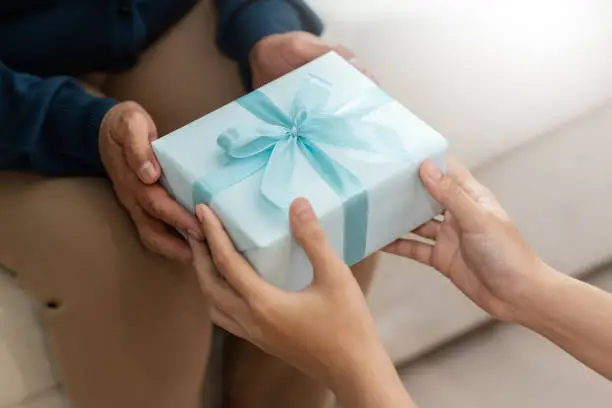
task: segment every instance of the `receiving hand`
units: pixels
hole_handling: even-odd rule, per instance
[[[544,270],[543,263],[529,247],[491,192],[476,181],[470,173],[454,157],[448,159],[448,174],[444,175],[432,162],[426,162],[421,169],[421,177],[431,196],[446,208],[443,222],[431,221],[414,231],[415,235],[434,241],[433,245],[409,239],[401,239],[388,246],[385,251],[413,259],[433,267],[447,277],[476,304],[495,317],[504,320],[514,320],[519,306],[521,293],[536,275]]]
[[[375,332],[373,321],[360,288],[349,269],[337,256],[329,244],[309,203],[302,198],[293,203],[290,213],[291,227],[296,240],[302,245],[314,268],[314,279],[310,286],[297,293],[286,292],[265,282],[235,249],[219,220],[207,206],[199,205],[196,210],[209,246],[191,238],[195,266],[200,278],[202,289],[211,301],[211,318],[213,322],[231,333],[252,343],[271,355],[278,357],[316,379],[331,387],[335,381],[360,367],[359,363],[382,354],[386,358]]]
[[[320,38],[307,32],[297,31],[283,34],[276,34],[265,37],[255,44],[250,57],[253,87],[258,88],[331,51],[335,51],[350,62],[357,68],[374,80],[371,74],[359,64],[351,51],[341,46],[331,46]]]
[[[115,106],[107,113],[102,122],[99,137],[99,148],[102,161],[111,180],[118,199],[128,212],[136,226],[141,239],[145,246],[157,253],[172,259],[187,263],[191,261],[192,256],[190,248],[184,240],[178,236],[174,228],[201,239],[199,225],[194,217],[170,197],[163,187],[157,183],[162,173],[152,151],[151,142],[157,138],[157,131],[153,120],[141,106],[133,102],[124,102]]]

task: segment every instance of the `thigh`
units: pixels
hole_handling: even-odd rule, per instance
[[[200,0],[185,17],[144,53],[137,67],[131,71],[109,76],[106,81],[104,89],[105,93],[120,100],[133,100],[141,104],[151,115],[156,123],[160,137],[230,102],[243,94],[243,90],[236,65],[228,59],[220,54],[216,46],[216,13],[211,0]]]
[[[117,203],[108,182],[101,179],[44,179],[38,177],[3,173],[0,178],[0,262],[15,272],[22,285],[41,302],[48,304],[48,323],[63,382],[76,407],[124,407],[199,408],[211,327],[208,320],[208,307],[199,290],[196,276],[189,268],[178,266],[148,252],[140,243],[131,223]]]

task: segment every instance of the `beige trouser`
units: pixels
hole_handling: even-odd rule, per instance
[[[15,272],[23,285],[36,299],[47,304],[46,317],[64,386],[75,408],[193,408],[202,406],[204,379],[211,341],[211,329],[206,300],[199,290],[195,275],[189,267],[177,265],[150,253],[142,246],[130,221],[116,200],[109,182],[102,179],[51,179],[6,173],[0,175],[0,262]],[[86,80],[100,91],[121,100],[132,99],[143,105],[153,117],[162,135],[195,119],[239,96],[242,91],[235,66],[219,54],[214,44],[215,14],[211,5],[203,1],[161,40],[148,50],[135,70],[117,75],[93,75]],[[329,401],[329,394],[315,382],[242,341],[233,338],[227,343],[224,375],[227,407],[324,407]],[[365,288],[370,281],[373,260],[357,267],[356,273]]]

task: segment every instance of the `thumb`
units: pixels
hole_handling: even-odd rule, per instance
[[[474,230],[479,222],[482,212],[475,200],[466,192],[458,181],[452,177],[444,174],[432,161],[428,160],[421,166],[420,173],[421,178],[426,188],[433,198],[452,214],[461,228],[467,230]]]
[[[157,182],[161,174],[160,166],[154,156],[152,149],[151,142],[157,138],[157,129],[150,115],[139,105],[133,102],[124,102],[120,114],[119,123],[118,128],[114,132],[120,140],[117,140],[122,147],[128,164],[131,169],[144,184],[151,184]]]
[[[337,255],[329,243],[325,234],[318,220],[310,203],[304,198],[298,198],[293,203],[290,210],[290,221],[293,234],[298,243],[303,247],[314,268],[315,280],[323,278],[332,274],[339,268],[343,269],[346,267]]]

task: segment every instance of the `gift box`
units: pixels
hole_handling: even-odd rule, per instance
[[[310,201],[335,251],[349,266],[356,263],[435,216],[441,210],[427,193],[419,178],[418,169],[424,160],[431,159],[444,169],[448,141],[431,127],[418,118],[337,54],[329,53],[154,142],[153,148],[163,172],[163,183],[174,198],[192,213],[198,203],[208,204],[220,218],[237,248],[265,280],[286,290],[300,290],[312,282],[312,268],[302,249],[291,237],[287,210],[296,197],[305,197]]]

